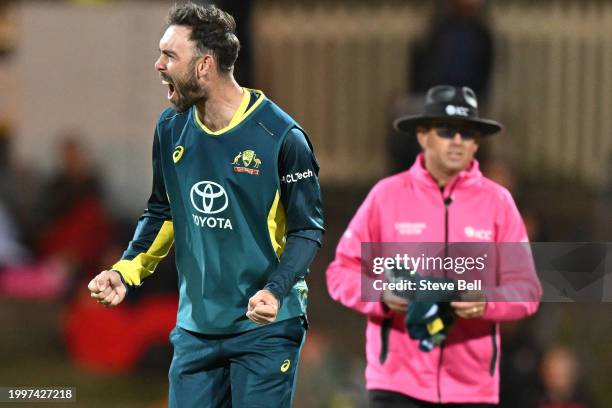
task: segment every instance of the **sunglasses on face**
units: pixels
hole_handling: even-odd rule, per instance
[[[439,137],[447,139],[453,139],[455,134],[459,133],[463,140],[472,140],[480,136],[480,132],[476,129],[471,127],[465,127],[445,125],[439,125],[433,127]]]

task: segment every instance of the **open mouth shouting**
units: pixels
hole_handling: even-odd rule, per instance
[[[168,87],[167,99],[170,100],[172,99],[176,92],[175,86],[167,80],[166,79],[162,79],[162,84],[167,85]]]

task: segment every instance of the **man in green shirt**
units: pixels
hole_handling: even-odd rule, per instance
[[[120,260],[89,283],[90,295],[103,305],[116,306],[153,271],[175,241],[176,263],[179,280],[179,304],[176,327],[170,334],[174,355],[169,374],[170,384],[169,407],[275,406],[286,407],[291,405],[297,363],[306,328],[306,285],[304,279],[322,240],[323,222],[317,163],[310,143],[303,129],[260,91],[240,87],[232,75],[239,48],[234,19],[216,7],[185,3],[170,10],[167,28],[159,44],[160,54],[155,66],[168,90],[168,99],[173,107],[162,112],[155,130],[153,146],[153,191],[130,244]]]

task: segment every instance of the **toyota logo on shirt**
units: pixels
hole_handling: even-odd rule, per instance
[[[224,188],[220,184],[210,181],[202,181],[193,185],[190,192],[191,203],[197,211],[206,214],[216,214],[225,210],[228,206],[228,197]]]

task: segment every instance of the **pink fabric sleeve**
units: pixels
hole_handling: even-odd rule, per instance
[[[337,246],[335,258],[326,271],[327,287],[331,297],[346,306],[366,315],[374,317],[387,317],[390,312],[384,306],[382,302],[363,302],[361,294],[362,275],[361,268],[361,242],[376,242],[380,239],[378,209],[376,205],[376,188],[374,188],[360,207],[341,238]]]
[[[494,301],[488,302],[483,318],[498,322],[516,320],[532,315],[537,311],[542,293],[542,288],[536,273],[532,255],[528,240],[526,229],[521,216],[509,192],[505,190],[496,227],[496,241],[498,245],[498,286],[487,292],[487,298]]]

